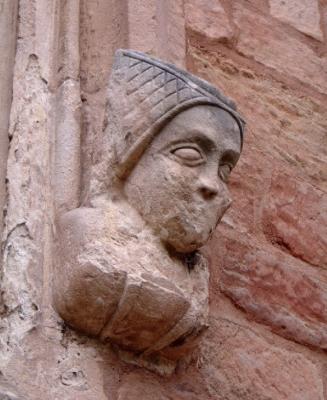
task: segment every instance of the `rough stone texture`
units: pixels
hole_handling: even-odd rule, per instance
[[[154,398],[161,400],[169,400],[169,398],[160,384],[149,379],[148,378],[148,382],[145,378],[140,381],[140,376],[132,374],[126,377],[119,390],[117,400],[131,400],[139,398],[146,400],[150,400]]]
[[[255,11],[242,7],[240,3],[235,6],[235,22],[239,29],[239,36],[236,48],[242,54],[249,58],[252,58],[259,63],[271,68],[280,74],[288,75],[314,88],[321,93],[325,93],[327,89],[327,82],[326,78],[327,70],[327,57],[325,54],[319,55],[309,46],[303,41],[284,33],[268,16],[264,16],[259,14]]]
[[[326,291],[327,285],[326,274],[318,273],[313,269],[298,262],[292,258],[267,246],[258,248],[230,240],[226,244],[226,250],[220,284],[223,292],[233,299],[233,301],[257,319],[263,321],[280,334],[296,341],[323,349],[327,349],[327,319],[326,306],[327,302]]]
[[[220,310],[223,304],[228,304],[228,320],[245,316],[251,329],[251,344],[244,345],[247,341],[244,336],[236,356],[231,354],[237,346],[233,334],[226,335],[226,353],[220,348],[211,364],[212,366],[220,356],[228,364],[214,375],[212,387],[221,389],[215,395],[226,399],[249,398],[326,398],[326,376],[324,372],[326,341],[326,311],[327,307],[326,288],[326,206],[327,202],[326,111],[326,77],[325,44],[316,45],[317,41],[300,35],[292,27],[271,18],[267,2],[249,1],[223,3],[231,25],[236,23],[239,30],[235,41],[225,45],[207,40],[206,33],[187,26],[190,42],[188,64],[190,69],[220,87],[237,101],[248,123],[246,141],[242,157],[230,181],[234,204],[223,220],[208,249],[213,267],[211,271],[211,307]],[[278,371],[282,371],[284,365],[293,365],[297,372],[291,377],[286,370],[278,380],[278,393],[269,387]],[[280,357],[281,367],[268,367],[273,373],[263,373],[265,362],[277,362]],[[269,332],[269,351],[257,350],[263,344],[264,336]],[[251,376],[257,359],[260,365],[260,376]],[[238,322],[237,337],[245,328],[244,319]],[[293,385],[299,375],[303,377],[300,391]],[[253,345],[256,349],[253,361],[248,352]],[[217,325],[215,335],[216,342],[221,331]],[[277,336],[288,338],[285,344],[279,341]],[[295,342],[306,346],[292,347]],[[319,359],[314,361],[315,367],[311,364],[316,354]],[[297,352],[289,357],[288,350]]]
[[[248,140],[248,148],[251,154],[245,156],[235,174],[235,186],[232,181],[235,203],[225,220],[225,233],[229,238],[219,251],[216,265],[223,265],[223,276],[229,276],[228,285],[223,286],[225,291],[234,292],[232,296],[237,303],[247,302],[246,310],[260,320],[268,318],[276,328],[276,320],[280,328],[284,325],[277,309],[283,307],[289,315],[285,329],[289,329],[288,324],[297,324],[299,328],[292,328],[295,339],[319,346],[324,346],[323,332],[319,310],[323,311],[326,307],[325,290],[325,247],[325,220],[326,189],[325,121],[321,116],[324,112],[324,104],[319,104],[318,100],[300,99],[292,90],[270,81],[266,78],[259,78],[258,72],[253,72],[257,78],[234,61],[227,60],[221,53],[219,60],[220,71],[209,70],[211,80],[225,84],[238,100],[243,99],[243,113],[253,112],[250,98],[257,98],[256,107],[257,112],[255,122],[249,113]],[[193,56],[197,67],[208,78],[208,62],[217,62],[215,56],[206,56],[206,60],[196,51]],[[320,300],[314,305],[305,298],[306,294],[301,292],[297,282],[307,285],[305,276],[315,278],[308,293]],[[274,310],[276,288],[286,280],[290,286],[291,292],[285,296],[279,296],[279,306]],[[252,302],[242,285],[246,283],[247,272],[252,276],[248,281],[251,286],[254,279],[253,294],[263,296],[258,303]],[[267,287],[260,293],[257,279],[267,282]],[[306,124],[311,126],[311,140],[308,140]],[[285,274],[291,267],[292,273],[286,279],[278,273]],[[242,166],[243,161],[250,174],[243,175]],[[303,312],[305,308],[317,306],[315,319],[313,309]],[[264,297],[268,302],[268,308],[262,309]],[[303,240],[306,251],[299,251]],[[241,243],[249,250],[248,256],[242,247]],[[275,140],[275,145],[271,145],[266,139]],[[242,277],[237,285],[238,272]],[[235,86],[229,78],[231,75],[235,82]],[[311,337],[311,329],[317,332]],[[307,243],[312,243],[308,251]],[[311,121],[306,121],[308,114]],[[245,197],[240,193],[248,193]],[[297,270],[301,272],[297,278]],[[302,263],[309,262],[312,266]],[[257,187],[261,188],[259,193]]]
[[[207,39],[212,41],[229,42],[234,38],[234,31],[229,21],[228,15],[219,0],[209,2],[206,0],[186,0],[185,5],[185,10],[187,29],[196,33],[206,36]]]
[[[1,56],[0,67],[0,242],[2,237],[3,217],[3,208],[5,204],[5,199],[6,195],[5,186],[6,167],[9,139],[8,131],[9,125],[10,108],[12,97],[12,80],[14,56],[15,51],[16,37],[17,1],[8,2],[5,0],[0,0],[0,52]]]
[[[170,62],[182,68],[185,68],[186,52],[185,20],[184,9],[184,0],[168,0],[164,2],[157,1],[156,17],[158,22],[157,37],[157,47],[154,55]]]
[[[54,172],[53,181],[55,200],[55,205],[58,212],[67,211],[74,207],[78,206],[80,200],[81,172],[81,162],[80,158],[81,148],[81,105],[80,82],[80,63],[79,40],[80,10],[80,0],[72,2],[65,2],[58,8],[58,17],[61,23],[54,39],[59,41],[54,44],[57,54],[54,67],[58,74],[52,73],[49,81],[51,90],[55,92],[56,134],[54,157]]]
[[[167,60],[182,67],[185,65],[185,49],[186,41],[185,37],[183,4],[182,0],[168,0],[164,2],[152,0],[133,1],[125,0],[120,1],[114,0],[81,0],[81,7],[80,45],[81,51],[81,86],[83,107],[82,140],[83,167],[82,186],[82,197],[84,199],[89,188],[91,166],[98,160],[98,154],[94,152],[95,144],[101,138],[103,127],[106,122],[105,112],[106,94],[110,71],[114,53],[117,48],[128,48],[148,53]],[[143,31],[146,26],[146,35]]]
[[[319,376],[320,374],[319,367],[302,355],[276,346],[258,335],[253,330],[239,324],[235,321],[213,316],[211,323],[213,328],[210,335],[208,335],[205,348],[203,350],[200,371],[212,398],[236,400],[268,399],[303,400],[301,399],[324,400],[323,384]]]
[[[128,22],[129,26],[128,43],[129,48],[157,56],[173,63],[181,67],[185,66],[185,52],[184,9],[184,4],[183,0],[168,0],[163,2],[155,0],[137,1],[130,0],[128,3]],[[144,26],[147,26],[147,34],[144,36]]]
[[[51,254],[55,199],[54,191],[65,186],[66,178],[73,160],[69,159],[61,186],[54,187],[53,182],[55,159],[55,146],[58,120],[62,120],[62,115],[56,120],[56,107],[57,89],[63,80],[69,85],[69,80],[77,77],[70,75],[72,70],[57,63],[61,52],[60,45],[65,42],[58,26],[62,9],[57,1],[19,1],[18,37],[14,72],[13,97],[9,130],[10,144],[7,168],[7,210],[3,240],[3,266],[1,286],[1,297],[0,362],[1,378],[10,383],[9,393],[12,398],[21,398],[21,393],[26,399],[49,398],[57,398],[47,381],[47,360],[53,360],[63,349],[58,340],[60,328],[53,315],[50,304],[50,282]],[[48,371],[52,379],[57,379],[56,361]],[[57,75],[57,70],[65,72],[63,78]],[[70,131],[70,125],[65,123],[64,131]],[[53,340],[54,347],[48,345],[50,336]],[[66,117],[69,108],[66,102]],[[65,96],[61,94],[60,98],[64,101]],[[70,99],[75,95],[70,93]]]
[[[290,0],[286,1],[282,0],[269,0],[270,7],[272,16],[277,18],[284,22],[288,23],[300,31],[318,40],[323,41],[323,35],[320,24],[319,0],[304,0],[300,1],[294,0]]]
[[[134,363],[148,366],[162,373],[174,367],[174,362],[194,348],[207,325],[208,303],[208,278],[207,263],[196,251],[206,243],[231,203],[226,181],[240,156],[244,122],[229,99],[209,84],[182,70],[139,52],[118,49],[116,53],[109,84],[106,113],[110,116],[103,139],[99,144],[100,161],[93,168],[91,191],[84,206],[64,214],[58,223],[58,242],[54,275],[54,304],[61,317],[72,327],[87,334],[115,344],[121,349],[129,352]]]
[[[194,400],[234,400],[238,399],[287,400],[327,400],[327,360],[324,348],[326,327],[326,280],[325,253],[319,251],[324,242],[323,209],[327,192],[326,157],[326,66],[327,4],[325,0],[318,1],[323,42],[303,34],[303,29],[273,17],[267,0],[220,0],[235,35],[231,41],[212,40],[190,24],[187,12],[193,0],[185,2],[187,68],[210,81],[236,100],[248,123],[243,155],[230,181],[234,202],[206,250],[211,259],[210,300],[211,320],[201,350],[167,379],[120,361],[107,346],[70,330],[50,307],[50,274],[54,197],[48,177],[54,163],[53,145],[55,138],[54,110],[60,107],[52,94],[60,81],[53,69],[62,58],[57,46],[66,42],[58,37],[59,23],[64,26],[58,1],[20,0],[12,114],[10,131],[13,135],[9,157],[8,212],[5,223],[4,279],[1,290],[6,301],[1,310],[0,349],[0,390],[14,398],[38,399],[93,400],[147,398]],[[104,118],[105,89],[113,52],[116,47],[125,47],[129,44],[126,1],[86,0],[81,3],[80,38],[80,73],[82,88],[82,133],[84,173],[96,159],[87,143],[100,135]],[[143,36],[150,35],[151,22],[145,21],[140,27]],[[176,25],[183,27],[183,6]],[[57,44],[47,53],[49,39]],[[285,205],[285,193],[294,200]],[[220,3],[207,1],[207,9]]]
[[[43,30],[42,35],[51,33],[51,21],[41,21],[40,14],[44,9],[45,4],[32,7],[21,1],[19,12],[21,22],[18,26],[18,36],[25,39],[18,41],[14,73],[13,98],[9,134],[11,139],[8,159],[7,184],[7,213],[3,238],[3,276],[1,284],[2,305],[1,334],[0,339],[2,367],[9,362],[16,347],[29,331],[34,329],[40,317],[40,310],[44,293],[43,276],[47,274],[47,265],[45,250],[50,238],[49,232],[52,215],[52,201],[50,197],[50,144],[54,123],[51,111],[51,95],[46,82],[48,81],[47,64],[50,48],[44,53],[39,48],[45,45],[42,36],[42,44],[33,38],[33,33],[29,21],[37,20],[43,27],[48,24],[48,30]]]
[[[268,240],[273,244],[294,256],[303,260],[312,265],[327,269],[327,203],[326,193],[305,182],[295,179],[283,174],[279,174],[272,177],[271,186],[269,190],[269,198],[267,198],[263,214],[263,230]]]
[[[108,72],[111,68],[114,53],[117,48],[124,48],[128,47],[128,42],[127,1],[105,0],[98,1],[92,0],[82,0],[80,7],[80,74],[82,109],[82,133],[81,137],[82,169],[82,199],[89,188],[91,165],[97,160],[97,156],[93,151],[96,141],[101,138],[105,117],[105,112],[106,92],[109,79]]]

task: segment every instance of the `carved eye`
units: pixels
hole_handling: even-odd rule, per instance
[[[227,183],[229,179],[230,174],[232,170],[232,168],[230,164],[221,164],[219,168],[219,176],[223,181]]]
[[[172,150],[171,153],[181,161],[186,164],[193,166],[201,164],[204,160],[204,158],[201,152],[197,148],[193,147],[188,147],[184,146],[186,147],[182,147]]]

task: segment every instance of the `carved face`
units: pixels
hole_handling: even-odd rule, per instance
[[[129,202],[140,214],[164,243],[169,245],[179,252],[190,252],[202,246],[208,239],[225,212],[232,202],[227,187],[228,178],[240,155],[241,141],[239,128],[233,117],[225,111],[213,106],[196,106],[179,114],[165,126],[153,141],[127,179],[125,185],[125,193]]]

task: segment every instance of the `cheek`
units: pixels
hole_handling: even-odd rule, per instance
[[[196,171],[184,166],[182,166],[165,157],[157,157],[156,159],[146,160],[138,164],[126,181],[125,186],[125,193],[130,203],[144,216],[150,216],[152,213],[152,218],[156,218],[164,217],[167,213],[171,214],[185,204],[191,203],[195,188],[195,184],[197,177]]]
[[[157,190],[159,196],[160,202],[168,208],[179,209],[191,204],[197,201],[197,189],[198,171],[194,168],[190,168],[179,164],[170,160],[166,160],[163,164],[157,180],[154,184]]]
[[[125,186],[125,193],[129,202],[143,215],[145,215],[156,212],[158,206],[162,203],[162,199],[170,197],[168,194],[171,188],[169,174],[166,163],[161,159],[146,158],[143,162],[138,164],[127,179]]]
[[[158,227],[166,225],[170,221],[187,226],[194,226],[196,230],[203,229],[212,229],[216,224],[226,210],[225,193],[221,192],[214,199],[208,200],[204,198],[199,189],[201,185],[199,177],[201,172],[200,168],[192,168],[181,165],[165,157],[158,157],[155,159],[151,158],[152,164],[149,160],[138,165],[128,179],[125,186],[125,192],[131,205],[154,227]]]
[[[181,203],[186,203],[191,201],[191,195],[194,191],[193,186],[196,176],[193,174],[185,174],[185,168],[168,160],[163,160],[159,163],[156,175],[150,178],[148,183],[151,187],[151,196],[147,195],[147,202],[151,204],[151,208],[153,212],[170,213],[174,210],[178,209],[181,205]]]

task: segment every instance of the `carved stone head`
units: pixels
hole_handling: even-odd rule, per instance
[[[142,216],[164,243],[170,246],[178,252],[187,253],[194,251],[204,245],[228,207],[231,203],[227,185],[229,174],[239,158],[241,143],[239,129],[233,118],[223,110],[213,106],[202,105],[193,107],[181,112],[169,122],[155,138],[127,179],[125,186],[125,193],[129,202]]]
[[[208,292],[208,271],[205,259],[196,252],[209,238],[231,202],[227,186],[229,174],[237,162],[242,148],[244,124],[233,103],[206,82],[174,67],[138,52],[119,50],[116,55],[108,91],[107,115],[108,119],[100,149],[101,159],[94,169],[89,205],[69,212],[59,221],[58,270],[55,282],[55,305],[62,318],[74,328],[115,344],[132,356],[133,361],[157,370],[175,361],[190,350],[207,324]]]
[[[103,184],[101,191],[116,193],[122,190],[130,203],[161,238],[165,242],[179,252],[188,252],[196,250],[206,242],[231,202],[227,187],[228,178],[239,157],[243,142],[244,121],[237,112],[233,102],[208,83],[174,66],[152,58],[142,53],[124,50],[117,50],[108,92],[107,115],[110,122],[107,127],[102,148],[103,167],[99,179]]]

